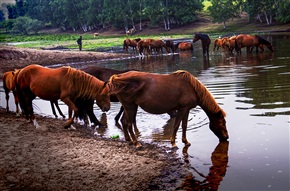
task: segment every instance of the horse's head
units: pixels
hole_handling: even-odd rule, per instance
[[[210,125],[209,125],[212,132],[218,137],[220,141],[224,141],[228,139],[229,137],[228,132],[226,127],[226,123],[225,116],[224,112],[220,111],[219,112],[210,116]]]
[[[96,94],[96,103],[103,112],[108,111],[110,108],[110,98],[109,94],[105,93],[103,93],[105,88],[106,88],[106,84],[105,82],[99,94]]]
[[[198,34],[195,34],[194,38],[193,39],[193,43],[194,43],[200,39]]]

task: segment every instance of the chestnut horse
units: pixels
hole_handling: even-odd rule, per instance
[[[223,41],[223,45],[226,49],[227,47],[229,51],[229,53],[233,53],[233,49],[235,48],[235,42],[236,36],[232,36],[228,38]]]
[[[132,140],[136,147],[140,147],[141,145],[137,140],[132,129],[132,124],[136,119],[137,110],[139,105],[144,111],[154,114],[170,113],[177,110],[173,133],[171,137],[171,142],[173,147],[176,146],[175,141],[177,130],[182,120],[182,142],[186,145],[190,145],[186,138],[186,133],[188,117],[190,109],[194,108],[198,105],[205,111],[210,121],[209,127],[220,140],[225,140],[229,138],[226,126],[225,113],[220,107],[205,86],[196,79],[193,75],[186,71],[181,70],[170,74],[155,74],[144,72],[132,71],[117,75],[113,75],[107,83],[101,94],[116,94],[124,108],[124,114],[125,120],[121,120],[123,125],[124,132],[126,141],[130,141],[128,130],[131,136]]]
[[[4,73],[3,78],[3,85],[5,93],[6,105],[6,111],[9,112],[9,105],[8,100],[9,102],[9,93],[11,90],[14,96],[14,100],[16,107],[16,116],[19,117],[20,115],[19,105],[18,107],[19,100],[16,91],[15,81],[15,77],[19,71],[20,70],[16,70],[14,71],[9,71]]]
[[[137,44],[138,49],[139,51],[139,55],[144,55],[144,52],[143,51],[145,50],[149,56],[150,54],[150,43],[154,41],[154,39],[147,39],[143,40],[140,40]]]
[[[191,43],[189,42],[180,42],[175,45],[175,50],[179,49],[181,51],[188,51],[189,50],[193,51],[193,47]]]
[[[258,48],[260,48],[263,53],[264,51],[264,45],[272,52],[274,52],[274,50],[271,43],[265,39],[260,36],[256,35],[252,36],[252,35],[245,34],[241,34],[236,37],[236,49],[237,53],[241,53],[241,48],[246,47],[247,49],[247,53],[251,53],[254,47],[256,47],[256,53],[258,53]]]
[[[211,41],[208,35],[206,34],[202,34],[198,33],[197,35],[196,33],[193,39],[193,43],[194,43],[199,40],[201,40],[203,52],[203,55],[207,55],[208,57],[209,53],[209,48]]]
[[[128,54],[128,48],[131,47],[133,48],[133,53],[135,49],[136,54],[137,52],[137,44],[141,39],[139,38],[131,40],[132,39],[126,38],[124,41],[123,46],[123,50],[125,50]]]
[[[230,39],[228,37],[224,37],[222,38],[218,38],[214,40],[214,46],[213,50],[215,51],[216,47],[218,51],[220,47],[223,48],[223,52],[225,52],[226,48],[225,43],[226,42]]]
[[[89,100],[96,100],[97,105],[104,111],[108,111],[110,108],[110,100],[109,96],[105,94],[101,95],[100,94],[104,87],[104,82],[84,72],[68,67],[64,67],[53,69],[43,67],[39,65],[29,65],[21,70],[18,74],[16,78],[16,88],[20,103],[21,107],[26,115],[26,119],[33,121],[34,126],[38,129],[39,125],[37,122],[33,113],[32,100],[37,96],[40,98],[45,100],[56,101],[60,99],[72,110],[74,111],[74,115],[67,120],[64,127],[67,128],[73,123],[75,117],[78,116],[78,109],[73,102],[78,99]],[[96,119],[91,118],[89,114],[90,120],[100,125],[102,124]]]
[[[9,71],[4,73],[3,78],[3,86],[5,91],[6,105],[6,111],[9,112],[9,103],[8,105],[9,97],[9,93],[11,90],[14,96],[14,99],[16,107],[16,116],[18,117],[20,116],[20,112],[18,104],[19,104],[19,101],[18,96],[16,91],[15,78],[20,70],[16,69],[18,70],[13,71]],[[50,101],[52,110],[53,113],[56,118],[58,117],[55,111],[54,105],[55,105],[60,115],[64,118],[66,118],[60,109],[57,100],[56,102]]]
[[[163,49],[161,48],[165,48],[168,53],[169,53],[166,47],[166,43],[161,40],[154,40],[149,42],[150,50],[150,52],[153,48],[158,55],[161,49],[161,51],[162,55],[163,53]]]

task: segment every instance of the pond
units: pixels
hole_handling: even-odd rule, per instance
[[[186,149],[181,141],[181,129],[179,129],[176,140],[179,148],[176,152],[183,158],[193,175],[195,183],[200,185],[204,188],[210,187],[222,190],[289,190],[289,150],[290,98],[290,69],[289,65],[290,35],[284,34],[280,35],[264,35],[273,45],[276,52],[272,53],[267,50],[263,53],[246,54],[244,48],[241,55],[232,55],[218,51],[212,51],[213,46],[210,47],[209,59],[203,59],[200,42],[194,43],[194,52],[183,52],[176,54],[153,56],[141,58],[133,56],[129,59],[106,61],[95,63],[74,63],[66,64],[76,68],[82,68],[90,65],[94,65],[121,70],[128,69],[135,69],[148,72],[161,73],[169,73],[181,69],[189,71],[199,79],[209,90],[227,114],[226,120],[230,138],[228,142],[219,144],[217,137],[209,130],[208,125],[209,121],[206,115],[200,107],[191,110],[189,116],[187,136],[192,145]],[[140,109],[137,114],[138,140],[171,146],[169,141],[174,120],[166,114],[156,115],[149,114]],[[112,103],[110,111],[104,114],[95,106],[95,113],[97,117],[108,124],[108,128],[96,128],[93,133],[107,137],[117,134],[123,139],[122,131],[115,125],[114,118],[120,108],[120,103]],[[34,100],[35,112],[44,115],[52,115],[49,101]],[[5,107],[5,98],[1,87],[0,107]],[[63,112],[67,114],[67,107],[60,103]],[[13,99],[10,99],[10,108],[14,106]]]

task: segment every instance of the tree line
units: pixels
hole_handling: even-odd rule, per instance
[[[60,27],[64,30],[71,29],[76,30],[80,29],[86,32],[95,29],[105,28],[109,26],[113,26],[118,28],[122,28],[126,31],[131,28],[141,30],[147,26],[154,26],[162,24],[165,30],[170,30],[172,26],[178,26],[193,22],[197,19],[197,13],[205,9],[204,4],[209,5],[205,11],[208,11],[213,22],[223,23],[225,29],[226,23],[231,18],[239,17],[241,12],[246,12],[249,16],[249,22],[257,21],[266,22],[269,26],[275,21],[281,23],[285,23],[290,22],[290,1],[288,0],[192,0],[80,0],[16,0],[15,5],[7,5],[8,15],[8,20],[5,20],[3,12],[0,10],[0,20],[2,28],[11,29],[25,33],[32,31],[36,32],[45,26]]]

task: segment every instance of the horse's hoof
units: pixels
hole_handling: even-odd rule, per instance
[[[136,148],[137,149],[141,149],[142,147],[142,145],[138,142],[135,144]]]

